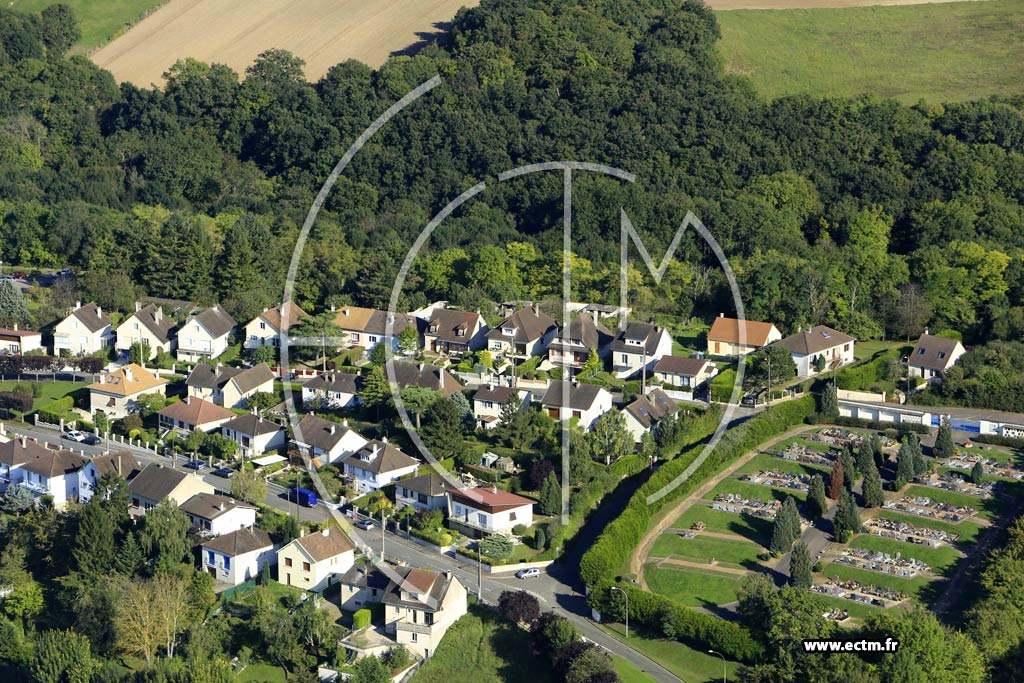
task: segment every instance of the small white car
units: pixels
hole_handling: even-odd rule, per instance
[[[528,568],[519,571],[515,573],[515,576],[520,579],[524,579],[535,578],[540,576],[540,568]]]
[[[75,430],[71,430],[64,433],[64,438],[73,441],[78,442],[82,442],[86,439],[86,435],[79,431]]]

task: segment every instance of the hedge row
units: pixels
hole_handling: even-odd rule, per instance
[[[696,460],[703,449],[703,444],[695,445],[677,458],[662,465],[632,497],[620,516],[609,524],[581,559],[580,573],[585,583],[593,588],[599,588],[611,584],[648,528],[652,516],[666,505],[686,495],[729,463],[768,440],[803,422],[815,411],[815,402],[811,395],[776,405],[726,432],[707,458],[689,477],[666,495],[648,504],[647,499],[673,481]],[[725,648],[724,644],[711,640],[700,640],[703,644],[716,648]],[[688,632],[686,639],[699,640],[698,636]],[[705,629],[701,633],[711,637],[714,633]]]
[[[1008,437],[991,434],[975,434],[970,437],[970,441],[1007,447],[1024,450],[1024,438]]]
[[[832,424],[840,426],[870,429],[877,431],[894,431],[901,436],[911,432],[919,434],[927,434],[931,431],[928,426],[921,424],[885,422],[840,416],[836,417],[827,417],[817,413],[806,418],[805,422],[812,425],[817,424]]]
[[[756,661],[764,657],[763,647],[746,628],[736,623],[680,605],[663,596],[644,591],[636,587],[623,584],[617,587],[628,593],[629,616],[632,623],[643,625],[667,638],[688,642],[705,649],[710,645],[731,659],[748,662]],[[608,585],[591,592],[590,604],[603,614],[621,615],[624,611],[624,602],[621,595],[614,595]]]
[[[637,454],[633,454],[622,457],[610,465],[609,471],[618,476],[627,478],[639,473],[649,464],[649,459],[643,455]]]

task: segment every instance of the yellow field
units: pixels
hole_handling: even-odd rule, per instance
[[[322,76],[331,66],[352,58],[378,68],[392,53],[403,51],[441,32],[445,23],[452,19],[460,7],[476,5],[478,0],[172,0],[121,36],[92,55],[93,61],[112,72],[118,81],[129,81],[139,85],[162,84],[162,74],[179,59],[191,57],[208,62],[226,64],[241,73],[260,52],[272,48],[285,48],[305,60],[307,77],[314,80]]]

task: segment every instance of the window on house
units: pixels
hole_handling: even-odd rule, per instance
[[[261,321],[259,324],[259,328],[260,330],[264,330],[267,329],[267,325],[266,323]]]
[[[417,642],[418,638],[418,634],[414,632],[412,633],[411,634],[411,642]]]
[[[288,567],[292,567],[293,563],[292,558],[285,558],[285,566]]]
[[[923,348],[919,348],[918,351],[918,355],[924,355],[926,352],[927,351]]]
[[[516,515],[515,511],[511,511],[510,514],[510,521],[516,521]]]
[[[303,570],[308,572],[309,570],[310,572],[310,563],[308,562],[303,562]]]
[[[478,513],[478,524],[482,526],[486,526],[487,522],[487,519],[486,514],[482,513]]]
[[[946,357],[946,353],[944,352],[939,352],[938,354],[938,358],[940,359],[944,359]]]
[[[224,556],[224,569],[226,570],[230,570],[230,557],[228,556]]]
[[[621,354],[621,362],[624,363],[628,362],[628,355],[626,354]]]
[[[207,551],[207,559],[209,564],[215,564],[215,553],[212,551]]]

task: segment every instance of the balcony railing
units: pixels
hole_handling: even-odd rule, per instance
[[[396,624],[396,630],[401,631],[410,632],[419,634],[430,635],[433,627],[432,625],[416,624],[405,621],[398,621]]]

